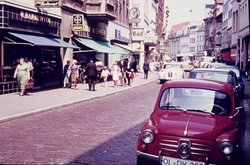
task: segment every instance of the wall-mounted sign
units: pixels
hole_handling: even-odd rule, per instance
[[[132,34],[132,40],[135,41],[140,41],[144,40],[144,29],[142,28],[134,28],[131,30]]]
[[[77,14],[73,15],[73,20],[72,18],[73,21],[72,26],[72,30],[75,31],[83,31],[84,29],[84,16],[81,14]]]
[[[115,39],[126,43],[130,43],[130,38],[127,37],[122,35],[120,30],[115,29]]]
[[[62,5],[62,1],[60,0],[35,0],[35,6],[39,8],[44,8],[57,7],[61,7]]]

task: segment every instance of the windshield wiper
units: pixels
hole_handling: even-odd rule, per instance
[[[164,109],[176,110],[180,110],[187,111],[186,109],[182,108],[179,106],[175,106],[169,105],[171,106],[162,106],[159,108]]]
[[[199,112],[208,113],[212,115],[216,115],[212,112],[209,112],[198,109],[187,109],[187,111],[192,111]]]

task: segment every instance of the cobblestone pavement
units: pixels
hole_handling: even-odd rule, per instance
[[[129,89],[120,93],[104,97],[78,103],[68,106],[58,108],[53,110],[0,123],[0,141],[1,145],[0,154],[0,164],[69,164],[104,165],[134,165],[136,162],[136,148],[137,134],[142,124],[152,111],[161,85],[155,82],[147,85]]]

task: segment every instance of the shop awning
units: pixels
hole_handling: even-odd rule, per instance
[[[231,59],[231,55],[229,51],[227,52],[220,53],[218,57],[222,58],[227,61],[230,61]]]
[[[117,54],[126,54],[130,53],[130,52],[123,49],[117,46],[113,45],[112,45],[108,42],[92,40],[93,39],[88,39],[79,37],[75,37],[76,40],[83,45],[84,45],[92,49],[97,51],[98,52],[102,53]]]
[[[39,36],[24,34],[15,33],[9,32],[9,34],[27,42],[28,42],[35,46],[47,46],[56,47],[73,48],[78,48],[78,47],[64,41],[58,38],[51,37]]]
[[[137,49],[135,49],[127,45],[120,44],[116,43],[113,44],[116,45],[131,52],[135,52],[133,53],[137,52],[141,52],[141,50]]]

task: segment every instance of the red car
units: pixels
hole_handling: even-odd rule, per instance
[[[181,79],[169,81],[162,85],[154,110],[140,131],[137,144],[137,165],[159,164],[164,165],[226,165],[233,164],[235,165],[239,163],[240,155],[244,139],[242,135],[244,132],[244,109],[241,105],[241,101],[236,99],[233,86],[227,83],[218,81],[193,79]]]

